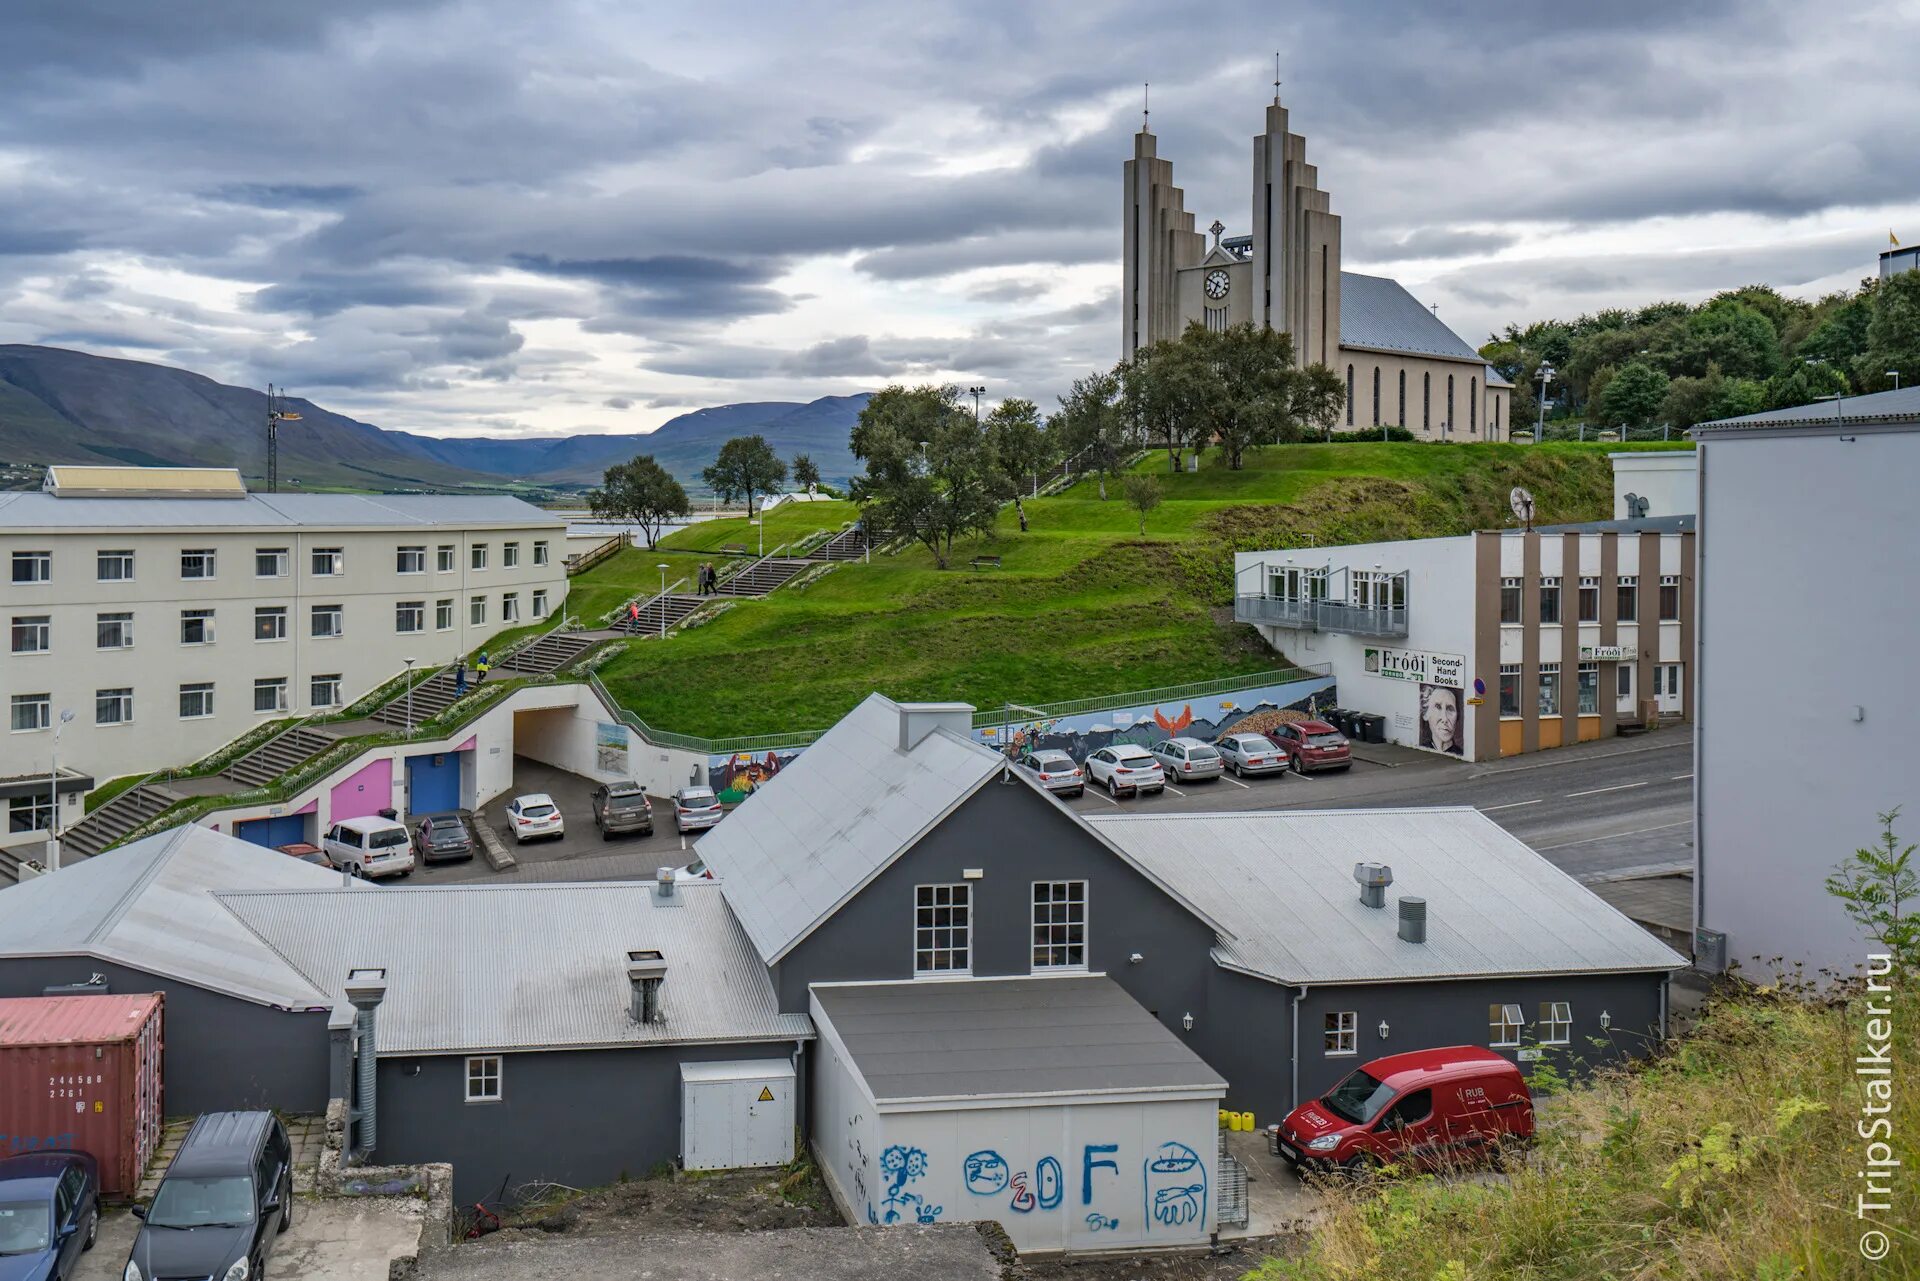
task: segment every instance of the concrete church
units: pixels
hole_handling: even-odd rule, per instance
[[[1214,329],[1250,322],[1291,333],[1297,361],[1326,364],[1343,377],[1347,393],[1344,424],[1351,429],[1401,425],[1421,438],[1467,442],[1508,439],[1511,386],[1462,339],[1394,280],[1340,270],[1341,222],[1306,155],[1306,140],[1288,129],[1288,112],[1277,97],[1266,110],[1266,131],[1253,140],[1252,235],[1225,237],[1223,223],[1213,222],[1211,248],[1184,206],[1184,191],[1173,183],[1172,161],[1157,157],[1155,136],[1143,125],[1124,171],[1123,355],[1178,335],[1194,320]]]

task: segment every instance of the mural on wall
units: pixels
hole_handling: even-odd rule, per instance
[[[1461,713],[1461,690],[1451,686],[1423,683],[1418,686],[1420,703],[1419,747],[1455,755],[1464,755],[1464,723]]]
[[[629,755],[629,728],[622,723],[596,723],[595,750],[596,771],[624,775],[628,773]]]
[[[1328,675],[1163,703],[1114,708],[1053,718],[1015,721],[1008,725],[975,728],[977,741],[1018,754],[1029,750],[1058,749],[1083,762],[1088,754],[1115,743],[1146,745],[1180,735],[1209,742],[1228,732],[1264,733],[1287,721],[1317,716],[1335,705],[1335,680]]]
[[[928,1153],[917,1147],[894,1145],[885,1149],[881,1158],[881,1169],[887,1185],[882,1203],[884,1211],[876,1221],[883,1224],[896,1224],[910,1214],[917,1223],[926,1224],[937,1222],[945,1207],[928,1204],[920,1194],[906,1189],[908,1185],[925,1177],[928,1170]],[[868,1211],[870,1220],[875,1217],[871,1204]]]
[[[1148,1157],[1144,1169],[1145,1207],[1150,1218],[1146,1225],[1150,1232],[1155,1224],[1168,1228],[1182,1228],[1205,1223],[1207,1208],[1207,1177],[1205,1164],[1193,1149],[1182,1143],[1169,1141]]]
[[[800,753],[800,747],[757,753],[722,754],[708,757],[707,780],[724,805],[734,805],[739,803],[776,775]]]

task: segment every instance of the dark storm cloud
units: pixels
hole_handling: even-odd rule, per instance
[[[264,312],[297,312],[312,316],[328,316],[353,307],[406,307],[436,305],[453,305],[472,299],[473,291],[470,287],[443,279],[433,280],[410,277],[398,270],[391,273],[306,273],[297,279],[258,290],[248,300],[253,309]]]
[[[604,407],[620,410],[625,410],[633,407],[634,401],[628,397],[621,396],[607,398],[601,402]]]

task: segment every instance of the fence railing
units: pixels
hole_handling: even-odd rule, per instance
[[[629,544],[631,535],[624,531],[589,549],[567,556],[564,563],[566,575],[570,577],[581,573],[615,554]]]
[[[1217,1158],[1216,1201],[1219,1225],[1244,1228],[1248,1225],[1250,1216],[1247,1186],[1247,1173],[1244,1166],[1228,1151],[1227,1131],[1223,1130],[1219,1133]]]
[[[1132,691],[1053,703],[1032,705],[1014,704],[977,711],[972,719],[975,728],[991,728],[1012,720],[1023,724],[1035,719],[1049,719],[1130,706],[1162,703],[1331,675],[1330,665],[1321,664],[1309,666],[1291,665],[1266,671],[1136,691]]]
[[[1326,600],[1308,600],[1252,595],[1235,597],[1234,616],[1237,622],[1306,629],[1385,638],[1403,638],[1409,634],[1407,607],[1373,607]]]

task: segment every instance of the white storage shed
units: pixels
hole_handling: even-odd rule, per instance
[[[784,1059],[681,1063],[682,1094],[682,1164],[686,1170],[712,1170],[787,1165],[794,1158],[796,1072],[792,1063]]]

